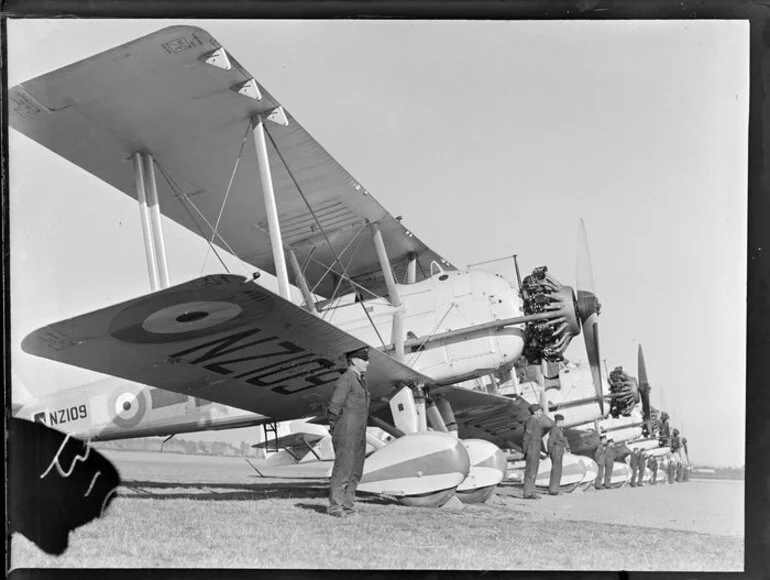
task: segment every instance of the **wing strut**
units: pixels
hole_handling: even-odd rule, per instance
[[[149,210],[147,204],[143,166],[143,154],[136,151],[133,155],[135,178],[135,184],[139,205],[146,259],[151,289],[153,292],[159,290],[157,263],[152,235],[152,228],[150,220]]]
[[[162,230],[161,215],[159,205],[157,186],[154,168],[155,166],[153,156],[145,152],[143,162],[147,196],[155,250],[158,266],[159,284],[161,289],[168,288],[170,284],[164,239]]]
[[[416,272],[417,258],[415,254],[410,254],[407,269],[407,284],[414,284],[416,281]]]
[[[153,155],[135,151],[134,156],[135,183],[139,202],[145,248],[151,287],[153,291],[166,288],[170,285],[158,198],[157,185],[155,176]]]
[[[264,130],[263,136],[266,132],[279,158],[286,169],[297,191],[304,202],[328,245],[329,249],[333,251],[335,256],[335,262],[339,264],[343,272],[340,280],[335,286],[334,294],[336,294],[337,288],[341,283],[343,279],[347,281],[352,291],[356,291],[355,284],[352,279],[348,274],[339,254],[335,249],[307,199],[289,166],[280,151],[275,141],[268,131]],[[378,330],[364,304],[360,302],[362,308],[382,344],[383,348],[386,346]],[[281,107],[277,108],[282,111]]]
[[[399,362],[404,362],[405,358],[404,342],[405,338],[403,330],[403,318],[404,312],[384,243],[381,232],[377,223],[371,223],[374,242],[387,288],[389,297],[391,303],[396,309],[393,315],[393,320],[391,342],[394,345],[395,357]]]
[[[303,295],[305,303],[304,306],[309,312],[317,313],[314,300],[307,283],[306,279],[297,259],[296,255],[293,249],[289,247],[288,254],[296,282],[300,289]]]
[[[261,115],[256,115],[253,119],[253,133],[257,154],[261,183],[264,196],[272,249],[278,281],[279,293],[285,300],[291,300],[287,269],[277,209],[264,132],[264,123]],[[280,122],[272,113],[275,122]],[[279,114],[283,115],[282,109]]]

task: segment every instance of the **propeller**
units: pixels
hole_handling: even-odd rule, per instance
[[[641,343],[638,348],[638,374],[639,390],[641,397],[643,412],[643,418],[645,422],[650,421],[651,416],[650,397],[650,385],[648,381],[643,352]]]
[[[601,413],[605,414],[601,375],[598,318],[600,311],[600,303],[596,297],[592,266],[584,223],[581,218],[579,225],[577,243],[576,271],[577,309],[582,326],[585,344],[593,379],[596,395],[598,399]]]

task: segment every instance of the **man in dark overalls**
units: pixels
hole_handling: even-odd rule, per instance
[[[689,455],[687,445],[687,438],[682,436],[682,448],[684,451],[684,457],[686,462],[683,473],[683,481],[689,481],[690,477],[690,468]]]
[[[639,487],[643,486],[643,480],[645,475],[647,464],[647,460],[648,460],[647,456],[645,452],[640,450],[638,465],[639,473],[637,483]]]
[[[540,404],[533,404],[528,407],[530,415],[525,425],[523,440],[523,450],[525,457],[524,492],[523,499],[540,499],[539,495],[535,493],[535,482],[539,466],[543,434],[544,430],[552,426],[553,422],[543,414]]]
[[[638,472],[640,455],[639,454],[639,450],[635,448],[632,452],[629,457],[629,465],[631,469],[630,487],[636,487],[636,481]]]
[[[683,469],[684,467],[682,445],[682,438],[678,429],[674,428],[673,433],[671,450],[676,459],[675,480],[677,482],[681,482],[683,478]]]
[[[365,376],[369,363],[368,349],[363,348],[347,354],[348,369],[337,381],[328,408],[328,417],[335,456],[334,464],[331,476],[328,515],[343,517],[354,514],[355,491],[362,475],[366,448],[366,430],[368,419],[370,398]]]
[[[613,473],[614,463],[616,454],[614,447],[614,440],[610,438],[607,440],[607,444],[605,450],[604,487],[608,489],[610,488],[611,480]]]
[[[554,415],[555,424],[550,430],[548,442],[548,452],[552,462],[549,484],[549,495],[559,495],[559,490],[562,473],[562,469],[563,455],[565,451],[569,452],[569,444],[563,432],[562,425],[564,421],[564,417],[560,414]]]
[[[602,435],[598,446],[594,455],[594,459],[597,465],[598,472],[597,473],[597,477],[595,481],[595,489],[600,490],[604,489],[604,472],[606,448],[607,444],[606,436]]]
[[[668,459],[667,473],[668,477],[668,481],[670,484],[674,484],[677,466],[674,458],[671,454]]]
[[[649,460],[649,467],[651,470],[651,485],[656,485],[657,481],[658,463],[656,456],[651,456]]]

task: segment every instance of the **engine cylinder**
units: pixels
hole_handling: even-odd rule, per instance
[[[543,360],[550,362],[558,362],[563,360],[563,354],[572,339],[580,333],[580,326],[578,321],[576,300],[572,288],[563,285],[547,271],[547,267],[543,266],[536,269],[522,281],[521,288],[524,313],[528,315],[548,313],[554,314],[552,318],[528,322],[526,328],[526,342],[523,353],[530,363],[538,364]]]

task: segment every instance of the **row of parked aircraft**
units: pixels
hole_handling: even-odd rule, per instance
[[[89,440],[155,436],[263,425],[276,432],[278,423],[302,419],[304,431],[271,441],[281,449],[268,467],[317,474],[331,469],[324,411],[335,382],[345,369],[345,354],[366,346],[372,351],[367,380],[372,397],[370,447],[359,490],[393,496],[408,504],[439,505],[457,493],[467,501],[484,501],[506,476],[508,455],[519,449],[530,402],[566,416],[566,432],[574,457],[591,457],[603,432],[626,446],[666,456],[651,405],[641,349],[638,383],[626,374],[602,375],[598,323],[599,309],[583,223],[578,230],[576,287],[565,286],[545,266],[514,282],[477,268],[458,268],[427,246],[374,199],[217,40],[199,27],[172,26],[9,89],[10,126],[138,201],[141,214],[151,292],[121,303],[51,324],[28,335],[21,344],[26,353],[110,375],[105,379],[32,401],[15,401],[13,414]],[[252,277],[221,273],[170,285],[161,215],[204,237],[218,255],[226,251],[254,267]],[[588,357],[588,366],[573,365],[563,358],[568,344],[582,333]],[[266,289],[258,279],[263,270],[277,276],[278,294]],[[290,281],[302,294],[302,303],[292,300]]]

